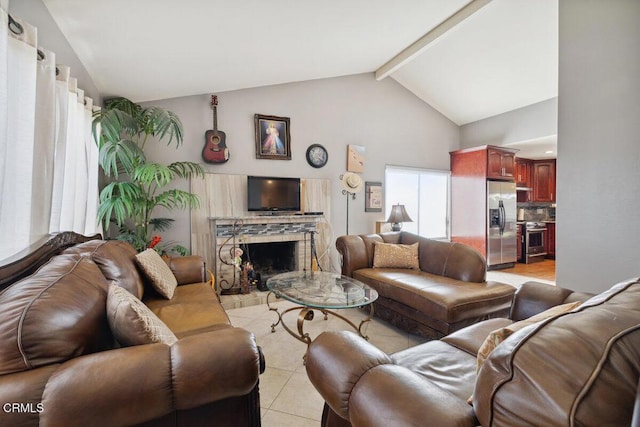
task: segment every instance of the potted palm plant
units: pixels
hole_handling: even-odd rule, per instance
[[[160,238],[155,232],[162,232],[171,226],[173,219],[152,216],[156,208],[163,207],[170,211],[175,209],[198,208],[199,200],[196,195],[170,186],[176,179],[202,177],[204,173],[202,166],[194,162],[180,161],[167,164],[148,162],[144,152],[146,144],[151,141],[155,143],[162,141],[179,148],[183,141],[183,126],[176,113],[157,107],[144,107],[120,96],[105,102],[105,107],[93,114],[93,132],[100,149],[99,163],[109,181],[101,191],[98,212],[98,220],[103,222],[106,231],[113,222],[118,228],[117,239],[128,241],[139,251],[151,246],[161,253],[174,252],[185,255],[188,250],[182,246],[169,243],[159,244]]]

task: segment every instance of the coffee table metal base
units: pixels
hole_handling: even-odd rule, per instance
[[[324,320],[328,320],[328,315],[334,316],[342,320],[352,327],[360,336],[367,340],[370,338],[364,334],[363,327],[373,318],[374,312],[374,308],[373,304],[368,304],[369,311],[369,315],[357,325],[350,320],[332,310],[303,306],[295,306],[280,312],[277,307],[272,307],[270,303],[270,298],[273,294],[277,299],[281,298],[273,292],[269,292],[266,299],[269,310],[275,312],[278,316],[277,321],[271,325],[271,332],[275,334],[275,327],[279,324],[291,335],[300,341],[309,345],[312,340],[308,333],[304,332],[304,322],[314,320],[314,310],[320,311],[324,316]],[[293,330],[284,323],[283,316],[291,311],[299,311],[297,319],[297,331]]]

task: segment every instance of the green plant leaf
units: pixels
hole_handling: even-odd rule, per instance
[[[174,179],[175,173],[168,167],[158,163],[149,163],[138,166],[132,174],[132,180],[142,182],[147,185],[151,185],[154,181],[158,187],[164,187]]]
[[[141,122],[145,133],[154,136],[160,140],[168,138],[167,145],[170,145],[175,139],[176,149],[183,143],[183,126],[181,121],[177,115],[171,111],[165,110],[159,107],[149,107],[141,111]]]
[[[127,137],[131,138],[139,134],[140,127],[135,117],[125,112],[118,110],[101,109],[96,111],[93,115],[93,121],[94,135],[99,124],[100,128],[100,132],[106,140],[112,142]]]
[[[138,104],[124,97],[115,97],[105,101],[105,109],[112,110],[118,110],[124,112],[133,117],[138,117],[142,111],[142,107]]]
[[[176,162],[172,163],[168,166],[175,174],[177,176],[181,178],[204,177],[204,170],[201,164],[187,161],[183,161],[181,162]]]
[[[131,140],[123,139],[102,146],[99,152],[99,163],[106,175],[118,177],[119,172],[123,171],[130,174],[133,172],[137,164],[144,163],[145,159],[144,154],[137,144]]]
[[[140,203],[140,199],[141,193],[139,187],[133,183],[127,182],[112,182],[103,189],[100,194],[100,205],[98,209],[98,220],[103,221],[107,224],[114,220],[117,225],[121,226],[127,218],[129,218],[134,214],[137,207],[136,205]]]
[[[162,206],[170,210],[176,208],[180,209],[191,208],[198,208],[200,204],[200,201],[197,195],[178,189],[171,189],[157,195],[154,199],[154,204],[158,206]]]
[[[161,232],[169,229],[175,220],[170,218],[154,218],[149,221],[149,224],[153,229]]]

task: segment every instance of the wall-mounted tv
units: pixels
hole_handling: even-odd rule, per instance
[[[300,178],[294,178],[270,177],[254,176],[248,176],[247,180],[248,198],[248,211],[300,211]]]

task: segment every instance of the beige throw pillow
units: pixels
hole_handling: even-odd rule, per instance
[[[109,287],[107,301],[107,319],[112,332],[117,341],[123,346],[130,346],[154,343],[162,343],[171,345],[177,341],[177,337],[156,315],[137,298],[125,289],[118,286],[112,282]]]
[[[157,252],[152,249],[146,249],[146,250],[136,255],[136,261],[145,275],[150,281],[155,290],[162,296],[167,299],[171,299],[173,296],[177,285],[177,281],[173,273],[169,267]]]
[[[418,242],[411,245],[393,244],[375,242],[374,249],[373,268],[396,268],[419,269],[419,265],[418,250],[419,246]]]
[[[500,329],[492,331],[485,340],[478,351],[477,358],[477,371],[479,371],[482,365],[496,347],[512,334],[521,329],[549,318],[554,317],[572,310],[579,306],[582,302],[579,301],[555,306],[543,312],[518,322],[512,324]]]

